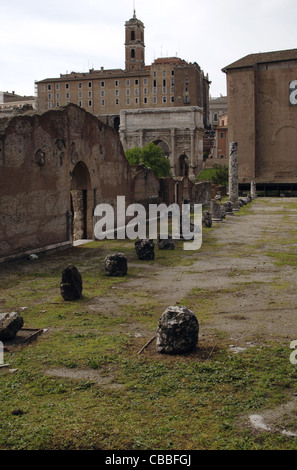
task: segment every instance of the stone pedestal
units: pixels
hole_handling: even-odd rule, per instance
[[[211,203],[211,213],[212,221],[216,221],[218,222],[222,221],[222,216],[220,206],[215,200],[212,200]]]

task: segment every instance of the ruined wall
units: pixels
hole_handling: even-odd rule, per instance
[[[117,195],[125,195],[128,203],[131,199],[129,180],[130,176],[130,167],[124,155],[117,133],[90,114],[74,105],[70,105],[65,108],[47,112],[41,115],[35,114],[0,120],[0,259],[23,252],[58,244],[71,243],[71,232],[69,215],[72,211],[71,189],[85,191],[87,236],[92,238],[92,217],[94,207],[102,201],[115,205]]]
[[[131,168],[124,154],[122,145],[116,131],[76,105],[71,104],[66,107],[50,111],[43,114],[28,114],[0,120],[0,261],[51,248],[71,246],[73,239],[84,238],[94,239],[94,208],[101,203],[112,204],[116,218],[117,196],[125,196],[126,207],[135,201],[147,207],[151,203],[182,204],[186,199],[199,204],[206,193],[199,191],[196,184],[187,178],[157,178],[150,168]]]

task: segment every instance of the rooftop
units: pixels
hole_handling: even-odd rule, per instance
[[[264,63],[279,62],[293,60],[297,60],[297,49],[289,49],[291,50],[271,51],[273,52],[258,53],[250,54],[242,58],[223,68],[222,71],[226,73],[229,70],[240,68],[252,67],[258,64]]]

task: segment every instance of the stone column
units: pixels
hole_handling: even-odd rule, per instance
[[[256,185],[256,183],[253,179],[251,182],[250,194],[252,198],[252,199],[257,198]]]
[[[173,127],[171,130],[171,152],[170,156],[171,172],[174,177],[175,173],[175,130]]]
[[[238,160],[237,149],[238,145],[237,142],[230,142],[229,167],[229,198],[232,204],[233,211],[239,211],[238,194]]]
[[[189,176],[190,178],[194,178],[194,171],[195,163],[194,165],[195,147],[195,134],[194,130],[190,130],[190,161],[189,172]]]

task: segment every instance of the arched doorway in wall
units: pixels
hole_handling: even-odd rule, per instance
[[[91,183],[89,171],[85,163],[80,160],[75,166],[72,172],[71,187],[71,205],[73,217],[72,221],[73,241],[76,241],[82,239],[93,239],[93,223],[92,219],[93,205],[93,196],[91,188]]]
[[[187,177],[189,173],[189,158],[184,154],[183,154],[178,158],[177,169],[177,175],[175,176],[185,176]]]
[[[119,132],[120,124],[120,117],[118,116],[116,116],[113,121],[113,126],[116,131]]]
[[[170,150],[168,145],[165,141],[161,140],[156,140],[152,142],[154,143],[154,144],[159,146],[162,150],[165,156],[168,157],[169,157],[170,153]]]

